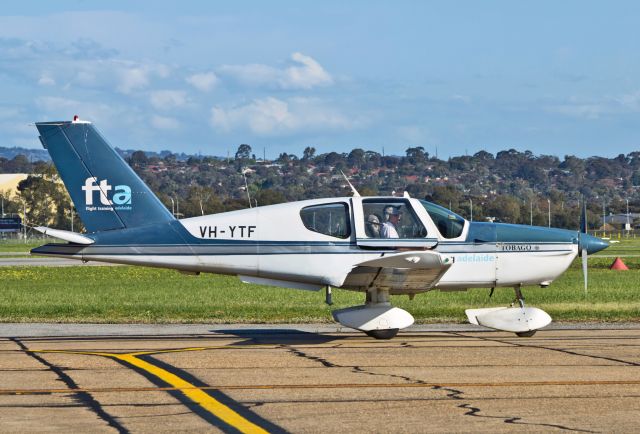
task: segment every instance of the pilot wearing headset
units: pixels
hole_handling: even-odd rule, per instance
[[[384,217],[385,221],[382,225],[380,233],[382,238],[399,238],[397,227],[402,215],[400,211],[400,207],[389,205],[384,208]]]

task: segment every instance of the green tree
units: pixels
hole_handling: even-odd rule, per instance
[[[409,160],[412,164],[416,164],[424,162],[428,157],[428,153],[425,153],[424,147],[420,146],[416,147],[411,147],[406,150],[406,155]]]
[[[144,166],[149,163],[148,162],[147,154],[143,151],[134,151],[129,159],[129,164],[135,167]]]
[[[486,216],[490,217],[494,217],[500,221],[511,223],[520,223],[520,201],[515,197],[508,195],[499,195],[494,199],[485,204],[484,211]]]
[[[316,149],[313,147],[306,147],[303,152],[303,156],[302,161],[307,162],[315,157]]]
[[[251,146],[250,146],[246,144],[240,144],[235,154],[235,159],[247,160],[250,159],[251,154],[252,150]]]
[[[282,203],[286,202],[286,198],[282,192],[276,190],[270,189],[262,189],[257,193],[256,198],[258,205],[261,206]]]

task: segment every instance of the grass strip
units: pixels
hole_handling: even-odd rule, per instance
[[[244,284],[235,277],[206,274],[199,276],[186,276],[171,270],[124,266],[114,267],[0,267],[0,322],[150,323],[285,323],[332,322],[330,310],[364,303],[364,294],[335,289],[332,309],[324,305],[324,293]],[[548,288],[524,288],[527,303],[546,310],[558,321],[640,321],[640,258],[628,258],[629,271],[610,271],[611,258],[590,258],[589,291],[585,297],[578,259],[566,273]],[[405,296],[392,296],[392,303],[411,312],[418,322],[465,322],[464,309],[506,305],[513,300],[513,289],[499,287],[490,299],[488,289],[473,289],[466,292],[445,292],[433,291],[418,295],[411,301]]]

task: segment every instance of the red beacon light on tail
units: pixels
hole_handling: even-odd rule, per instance
[[[73,118],[72,123],[79,123],[84,124],[88,124],[91,122],[81,120],[78,115],[74,115]]]

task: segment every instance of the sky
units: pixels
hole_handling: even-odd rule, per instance
[[[94,123],[112,145],[127,149],[162,150],[223,156],[234,153],[239,144],[248,143],[259,157],[276,158],[282,151],[299,155],[309,145],[319,152],[348,152],[355,147],[402,156],[408,147],[419,146],[441,158],[486,150],[493,153],[510,148],[542,154],[610,157],[640,150],[640,2],[630,1],[376,1],[116,1],[26,1],[2,3],[0,19],[0,146],[40,147],[33,121],[70,120],[75,114]]]

